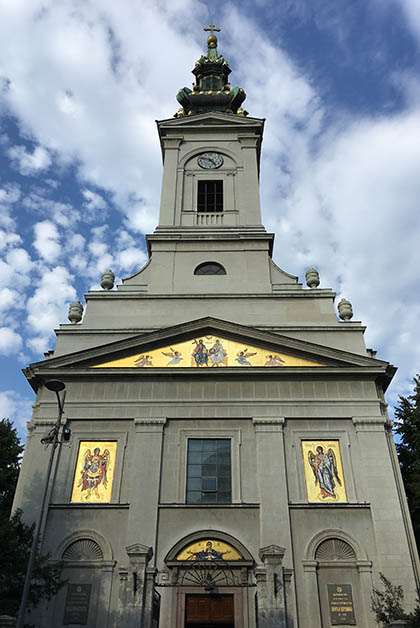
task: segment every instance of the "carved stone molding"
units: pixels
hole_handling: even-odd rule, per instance
[[[285,421],[285,417],[274,418],[276,417],[254,417],[253,421],[255,432],[282,432]]]
[[[390,420],[386,417],[375,417],[363,416],[359,417],[357,416],[352,418],[352,422],[356,429],[356,431],[383,431],[388,424]]]
[[[166,423],[166,418],[135,418],[134,420],[135,428],[137,432],[162,432]]]
[[[277,545],[274,544],[260,548],[259,553],[260,560],[265,564],[275,564],[277,565],[282,563],[286,549]]]

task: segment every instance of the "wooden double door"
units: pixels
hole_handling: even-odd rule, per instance
[[[190,594],[192,595],[186,595],[185,606],[185,628],[234,628],[234,600],[233,595]]]

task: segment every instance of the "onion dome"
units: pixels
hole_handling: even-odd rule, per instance
[[[192,90],[186,87],[179,90],[176,98],[182,107],[175,115],[175,117],[205,113],[211,111],[229,113],[239,115],[247,115],[247,113],[241,106],[246,97],[244,90],[238,87],[231,88],[227,78],[231,72],[228,62],[217,52],[217,38],[214,33],[221,30],[212,24],[203,31],[210,31],[207,41],[207,55],[202,55],[192,71],[196,79]]]

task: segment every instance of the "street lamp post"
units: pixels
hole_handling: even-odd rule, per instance
[[[55,392],[58,404],[58,416],[55,424],[46,437],[42,438],[41,442],[48,445],[52,444],[48,465],[43,495],[39,514],[34,533],[29,560],[26,573],[24,587],[17,621],[16,628],[23,628],[25,615],[33,572],[35,560],[38,548],[41,527],[47,498],[50,479],[56,448],[63,441],[59,439],[59,435],[64,408],[64,404],[66,392],[64,383],[58,380],[50,380],[45,383],[46,388],[51,391]],[[64,436],[68,441],[69,432]],[[64,391],[61,399],[59,392]]]

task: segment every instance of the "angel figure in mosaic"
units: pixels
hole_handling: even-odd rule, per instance
[[[332,448],[329,448],[326,453],[321,445],[316,447],[316,454],[310,450],[308,453],[308,461],[313,471],[315,478],[315,485],[319,485],[323,499],[330,497],[335,499],[336,495],[334,490],[336,486],[335,479],[341,487],[342,483],[338,473],[336,456]]]
[[[245,365],[252,366],[251,362],[247,359],[258,354],[256,353],[258,352],[250,353],[248,352],[248,348],[245,348],[244,350],[237,353],[237,356],[236,361],[241,365]]]
[[[276,366],[276,367],[284,365],[286,363],[277,355],[271,355],[271,354],[266,356],[267,360],[264,366]]]
[[[182,357],[182,353],[173,349],[174,348],[170,348],[170,353],[168,352],[160,352],[165,356],[171,358],[169,362],[168,361],[167,366],[180,364],[183,359]]]
[[[81,478],[78,486],[81,487],[81,491],[87,491],[84,498],[87,500],[91,497],[92,491],[97,499],[102,498],[97,488],[102,484],[106,489],[107,485],[107,472],[110,462],[110,453],[108,449],[104,450],[103,454],[100,453],[100,448],[96,446],[92,453],[90,449],[87,450],[83,459],[83,466],[81,472]]]
[[[148,355],[142,355],[134,361],[137,368],[142,368],[150,366],[151,367],[153,366],[152,361],[152,356]]]

